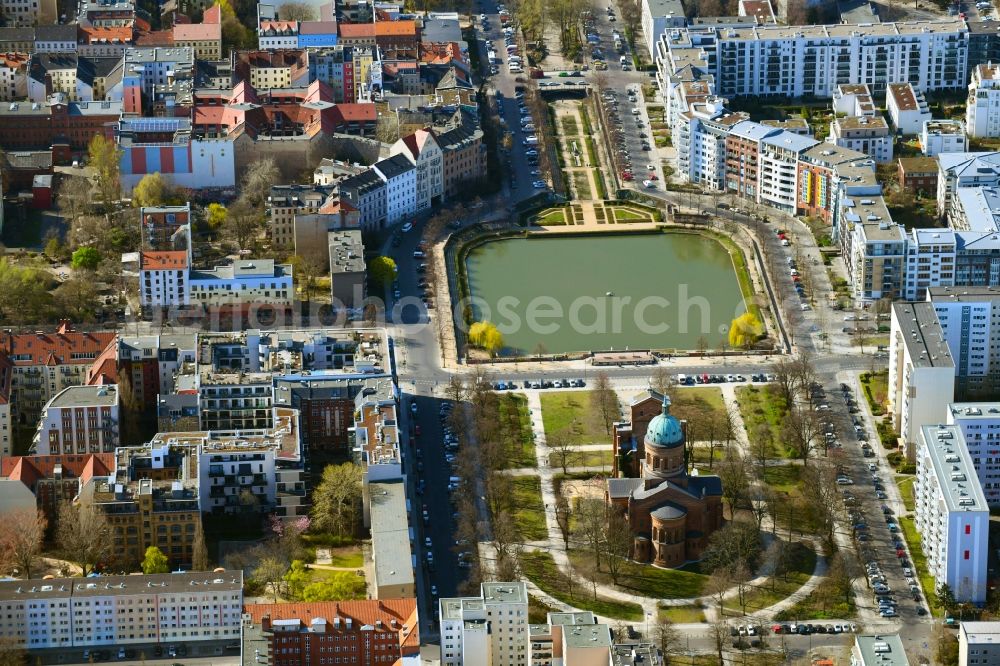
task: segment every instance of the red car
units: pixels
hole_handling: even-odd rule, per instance
[[[415,434],[419,436],[421,433],[421,429],[420,425],[415,425]]]

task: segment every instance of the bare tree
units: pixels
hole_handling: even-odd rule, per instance
[[[753,586],[749,584],[754,576],[745,562],[738,562],[732,569],[731,576],[736,585],[738,599],[741,609],[742,614],[746,616],[746,610],[749,599],[749,593]]]
[[[595,387],[592,393],[593,406],[601,418],[601,423],[605,426],[606,433],[610,435],[613,422],[617,419],[620,413],[620,409],[617,395],[614,390],[606,373],[599,371],[595,377]]]
[[[819,533],[823,536],[827,551],[832,553],[835,549],[834,535],[838,518],[837,510],[839,495],[835,471],[830,465],[816,465],[802,469],[802,487],[809,488],[809,492],[804,494],[803,499],[815,522],[819,527]]]
[[[302,2],[286,2],[279,6],[278,13],[280,20],[285,21],[316,21],[316,16],[315,9],[309,4]]]
[[[777,580],[780,578],[784,580],[787,578],[789,560],[788,543],[778,538],[774,538],[765,551],[763,555],[763,565],[765,573],[769,576],[770,585],[773,592],[776,588]]]
[[[723,496],[730,508],[730,518],[734,517],[738,507],[746,498],[750,489],[748,467],[744,458],[736,451],[732,451],[729,456],[720,463],[718,474],[722,482]]]
[[[577,528],[579,536],[589,547],[596,570],[600,570],[601,553],[603,549],[606,530],[606,512],[603,500],[591,499],[582,499],[579,504],[577,512]]]
[[[721,617],[726,596],[733,584],[733,580],[731,575],[731,571],[729,567],[718,567],[709,577],[705,585],[704,591],[708,596],[712,597],[717,605],[718,612]]]
[[[670,663],[670,657],[680,652],[682,643],[682,636],[680,631],[675,627],[673,622],[668,617],[658,617],[654,630],[654,639],[664,657],[666,665]]]
[[[622,569],[625,565],[629,556],[632,539],[630,527],[624,517],[618,510],[610,511],[607,522],[604,540],[605,542],[607,567],[613,583],[617,586]]]
[[[571,527],[572,515],[570,505],[564,493],[560,490],[556,495],[555,504],[555,518],[564,542],[564,548],[569,549],[569,539],[571,535]]]
[[[820,425],[813,411],[805,407],[793,406],[786,414],[781,427],[781,433],[782,439],[795,456],[807,464],[815,445],[820,429]]]
[[[43,513],[36,509],[18,509],[1,514],[0,519],[4,526],[3,535],[0,539],[0,549],[3,553],[4,560],[17,568],[20,575],[27,579],[31,578],[32,571],[37,560],[41,553],[47,522]]]
[[[263,204],[269,194],[271,187],[278,181],[280,174],[276,163],[273,158],[269,157],[253,161],[245,171],[242,182],[241,195],[239,201],[258,212],[263,212]]]
[[[249,249],[263,225],[263,218],[261,212],[241,200],[239,200],[228,209],[227,221],[224,230],[231,239],[242,249]]]
[[[195,535],[195,539],[192,548],[192,570],[197,571],[208,571],[210,567],[209,555],[205,539],[203,527],[199,520]]]
[[[56,542],[64,558],[80,566],[82,575],[86,576],[98,565],[109,559],[113,554],[115,547],[112,528],[102,510],[92,504],[75,505],[67,502],[60,506],[57,517]]]
[[[564,475],[568,473],[568,469],[576,458],[576,453],[573,442],[569,432],[565,431],[551,433],[546,442],[551,451],[550,456],[550,466],[553,461],[561,468]]]

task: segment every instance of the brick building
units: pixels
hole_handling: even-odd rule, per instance
[[[324,666],[328,664],[350,664],[354,666],[383,666],[395,663],[402,658],[412,656],[419,658],[419,626],[416,599],[400,599],[330,602],[267,604],[248,604],[244,606],[243,664],[252,665],[261,657],[272,666]]]
[[[684,429],[680,421],[669,413],[670,399],[651,390],[631,404],[633,421],[615,424],[614,442],[615,472],[640,470],[638,478],[611,478],[607,480],[606,500],[610,507],[624,514],[633,537],[631,556],[636,561],[663,567],[678,567],[689,561],[700,559],[711,534],[723,525],[722,486],[719,476],[689,473]],[[651,417],[659,405],[660,413]]]
[[[927,194],[937,193],[939,164],[937,159],[933,157],[913,157],[911,158],[898,158],[897,177],[900,188],[916,193],[922,191]]]
[[[7,150],[46,149],[61,141],[67,141],[73,151],[86,150],[88,144],[95,134],[103,134],[108,140],[113,140],[116,125],[120,119],[122,108],[121,102],[67,102],[65,95],[57,94],[44,103],[19,102],[7,105],[4,109],[5,122],[0,123],[0,147]]]

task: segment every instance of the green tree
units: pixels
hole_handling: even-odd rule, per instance
[[[169,572],[169,563],[165,554],[157,546],[151,546],[146,549],[141,567],[144,574],[160,574]]]
[[[384,287],[388,287],[396,278],[398,272],[396,263],[392,258],[384,256],[378,256],[368,263],[368,270],[370,275],[375,282]]]
[[[133,189],[132,196],[132,207],[148,207],[168,205],[175,205],[179,203],[179,197],[174,187],[164,179],[159,172],[145,175]]]
[[[100,252],[94,247],[87,246],[79,248],[73,252],[72,257],[71,264],[74,269],[80,269],[92,271],[96,269],[102,258]]]
[[[122,155],[114,140],[105,138],[103,134],[96,134],[88,145],[88,155],[90,167],[95,170],[98,188],[102,202],[106,210],[110,210],[115,202],[120,198],[121,191],[120,176],[120,162]]]
[[[312,527],[320,531],[329,531],[338,536],[352,535],[362,494],[362,471],[360,466],[350,462],[337,465],[329,465],[324,469],[320,483],[316,487],[313,494],[313,504],[311,512]]]
[[[210,203],[205,210],[205,221],[209,228],[214,229],[220,228],[227,221],[228,211],[224,205],[217,203]]]
[[[503,348],[503,335],[492,322],[485,321],[475,323],[470,327],[468,336],[470,344],[486,351],[493,357]]]
[[[257,584],[270,588],[272,599],[276,604],[281,584],[283,581],[286,570],[286,565],[274,557],[264,557],[259,562],[257,566],[253,571],[251,577]]]
[[[292,599],[300,599],[305,588],[311,581],[311,573],[302,560],[293,560],[289,569],[284,575],[284,579],[288,596]]]
[[[756,315],[748,311],[732,320],[728,336],[729,345],[734,348],[739,348],[748,349],[757,341],[764,332],[764,328]]]

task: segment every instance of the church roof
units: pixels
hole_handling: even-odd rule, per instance
[[[684,516],[688,513],[685,508],[669,503],[658,508],[651,512],[651,517],[661,520],[670,520],[679,518]]]
[[[610,498],[625,498],[631,495],[634,490],[642,487],[643,481],[641,478],[608,478],[607,483],[608,494]]]
[[[662,404],[662,412],[651,420],[647,429],[645,440],[646,444],[661,448],[673,448],[684,445],[684,434],[679,420],[669,412],[671,402],[669,396],[664,396]]]

